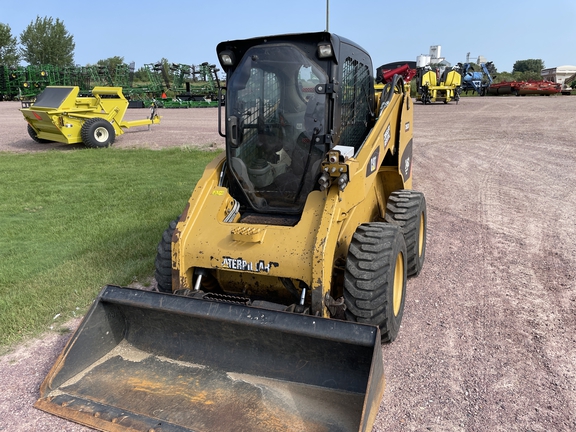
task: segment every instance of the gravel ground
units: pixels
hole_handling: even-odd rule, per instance
[[[576,181],[576,127],[574,119],[576,97],[545,97],[463,98],[459,104],[414,105],[414,188],[425,192],[428,205],[428,241],[425,266],[420,276],[409,280],[403,325],[397,341],[382,348],[387,386],[374,431],[576,431],[576,198],[572,188]],[[69,336],[48,332],[44,338],[27,341],[0,359],[0,431],[86,431],[90,430],[33,409],[41,382]],[[144,128],[136,128],[117,138],[114,146],[123,148],[180,146],[223,147],[223,141],[216,131],[216,109],[163,110],[163,121],[149,132]],[[4,132],[0,137],[0,151],[21,152],[40,151],[52,148],[63,151],[78,146],[40,145],[29,139],[16,102],[1,102],[0,123]],[[130,110],[129,118],[145,118],[147,110]]]

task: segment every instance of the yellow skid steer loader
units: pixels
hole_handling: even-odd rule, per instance
[[[159,242],[156,263],[157,293],[114,286],[105,287],[43,382],[37,408],[104,431],[371,431],[384,390],[382,343],[396,339],[403,314],[407,277],[419,275],[424,262],[426,241],[426,204],[423,194],[412,190],[412,144],[413,106],[408,87],[399,75],[386,85],[375,86],[370,57],[360,46],[335,34],[322,32],[264,37],[219,43],[216,51],[227,76],[224,115],[219,115],[219,131],[226,139],[226,151],[207,166],[180,217],[171,222]]]

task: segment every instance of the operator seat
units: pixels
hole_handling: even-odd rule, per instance
[[[322,98],[313,95],[308,101],[304,117],[304,125],[305,129],[290,146],[292,148],[284,148],[291,159],[290,169],[286,172],[276,177],[275,182],[279,189],[286,191],[297,191],[299,187],[302,177],[305,176],[305,182],[302,190],[306,193],[314,188],[314,183],[319,173],[319,167],[324,154],[323,146],[314,145],[310,141],[314,134],[314,130],[317,130],[316,136],[323,134],[324,110],[324,103]],[[310,162],[307,161],[310,154]]]

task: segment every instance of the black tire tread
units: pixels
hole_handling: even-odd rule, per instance
[[[98,117],[94,117],[89,119],[85,121],[81,128],[81,137],[82,141],[87,147],[94,148],[101,148],[108,147],[114,143],[115,139],[115,131],[113,126],[107,121],[103,119]],[[94,129],[98,124],[102,124],[108,131],[110,135],[107,143],[101,143],[94,139]]]
[[[426,232],[424,232],[424,245],[421,257],[419,255],[419,235],[418,231],[420,227],[419,220],[420,213],[424,213],[424,228],[426,231],[426,201],[423,193],[411,190],[400,190],[392,193],[388,200],[385,221],[399,226],[405,238],[407,253],[407,273],[409,277],[418,275],[422,268],[425,256]]]
[[[157,247],[157,253],[155,261],[155,278],[157,282],[158,290],[161,292],[172,293],[172,253],[171,249],[172,241],[172,237],[179,219],[179,218],[172,221],[163,233],[160,241]]]
[[[388,304],[390,291],[394,288],[388,285],[388,273],[395,271],[391,264],[396,258],[391,259],[391,255],[394,251],[396,242],[402,242],[401,248],[405,248],[403,237],[397,226],[382,222],[373,222],[366,224],[360,225],[354,234],[349,248],[344,279],[344,295],[347,319],[363,323],[378,325],[381,330],[381,338],[383,342],[393,341],[396,336],[397,329],[393,328],[392,319],[389,315],[391,310]]]

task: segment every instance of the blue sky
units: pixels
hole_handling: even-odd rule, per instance
[[[0,11],[0,22],[10,26],[16,38],[37,16],[59,18],[75,38],[75,63],[80,65],[93,64],[100,60],[115,56],[124,57],[125,63],[136,62],[136,68],[165,58],[174,63],[197,64],[204,62],[217,63],[215,48],[220,41],[276,34],[321,31],[326,29],[326,0],[271,0],[239,1],[155,0],[125,1],[121,0],[71,1],[28,0],[20,2],[4,0]],[[499,71],[511,71],[516,60],[542,59],[546,67],[576,64],[576,0],[558,0],[549,4],[534,0],[492,1],[475,2],[438,0],[432,1],[413,0],[409,2],[364,0],[360,1],[329,0],[329,30],[358,43],[369,52],[376,67],[384,63],[416,59],[418,55],[428,54],[431,45],[441,45],[441,56],[453,64],[465,61],[468,52],[473,62],[480,55],[493,62]]]

